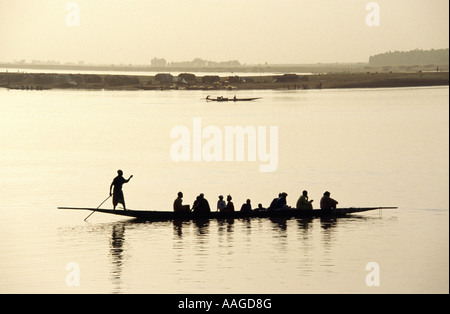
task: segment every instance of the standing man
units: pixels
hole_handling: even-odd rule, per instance
[[[114,178],[114,179],[110,186],[110,197],[112,194],[113,198],[113,205],[114,211],[116,207],[120,202],[123,206],[124,210],[126,210],[126,209],[123,192],[122,190],[122,186],[124,183],[128,183],[133,176],[133,175],[130,176],[128,180],[123,177],[123,171],[121,170],[117,170],[118,176]],[[113,188],[114,185],[114,190]]]

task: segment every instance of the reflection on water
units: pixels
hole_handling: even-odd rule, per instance
[[[222,270],[235,271],[239,266],[233,258],[244,251],[255,259],[254,263],[276,263],[268,273],[277,272],[276,266],[280,269],[290,267],[304,277],[311,276],[318,266],[333,270],[332,248],[340,221],[344,221],[348,219],[322,218],[285,219],[280,216],[268,219],[259,218],[206,220],[202,219],[189,221],[145,222],[137,220],[130,220],[111,223],[81,226],[77,228],[67,228],[61,234],[63,242],[79,241],[84,233],[96,238],[99,251],[106,244],[101,237],[109,238],[109,247],[108,258],[110,265],[109,277],[112,293],[120,293],[127,292],[127,269],[135,264],[143,265],[148,264],[164,255],[170,254],[172,258],[166,266],[168,271],[167,279],[181,284],[187,282],[193,273],[201,273],[210,278]],[[164,235],[172,228],[173,239],[171,248],[166,247],[158,236],[150,243],[143,243],[158,234]],[[371,216],[371,218],[352,216],[352,222],[379,218]],[[144,246],[147,253],[143,254],[132,247],[139,247],[140,244]],[[318,263],[316,254],[318,250],[325,254]],[[272,247],[269,258],[267,256],[268,248]],[[247,259],[240,262],[249,263]],[[144,273],[144,277],[149,275]]]
[[[112,282],[114,289],[113,293],[120,293],[122,269],[123,268],[124,258],[123,254],[124,250],[125,232],[125,224],[123,223],[112,224],[112,231],[110,245],[110,252],[112,263],[112,267],[111,274]]]
[[[375,261],[382,265],[383,279],[379,292],[448,292],[448,87],[428,88],[301,91],[237,91],[237,97],[262,96],[260,102],[227,106],[205,103],[203,92],[173,91],[166,92],[53,90],[37,93],[0,89],[0,140],[2,147],[0,158],[2,207],[0,211],[0,269],[5,269],[0,278],[0,292],[52,292],[227,293],[249,293],[374,292],[365,285],[364,267],[368,262]],[[177,191],[183,190],[186,200],[193,199],[201,191],[210,197],[231,192],[235,200],[271,201],[270,195],[282,190],[293,196],[306,187],[311,196],[320,195],[329,188],[344,206],[395,205],[402,209],[379,217],[367,213],[367,219],[311,220],[272,220],[266,219],[148,223],[130,221],[105,224],[83,223],[84,214],[56,210],[55,206],[96,206],[109,183],[111,173],[120,167],[136,174],[136,181],[127,188],[126,195],[130,208],[168,210]],[[169,133],[175,126],[187,126],[192,134],[191,123],[195,117],[201,118],[205,126],[279,126],[278,170],[273,174],[260,173],[253,162],[192,162],[174,163],[169,154],[173,142]],[[66,287],[66,264],[76,262],[82,271],[80,288]],[[127,131],[114,136],[118,120]],[[91,220],[116,221],[116,217],[104,218],[100,214]],[[410,195],[428,195],[419,199]],[[299,136],[305,139],[299,146]]]

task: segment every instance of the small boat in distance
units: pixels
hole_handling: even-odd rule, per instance
[[[235,95],[233,98],[229,98],[221,96],[219,96],[215,98],[211,98],[209,94],[206,98],[207,101],[225,102],[232,101],[236,102],[239,101],[251,101],[255,100],[260,99],[260,97],[248,98],[237,98]]]

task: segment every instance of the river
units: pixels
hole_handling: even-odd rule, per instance
[[[204,91],[85,91],[65,90],[27,91],[0,89],[0,293],[361,293],[448,293],[449,281],[449,87],[383,89],[208,92],[213,96],[261,97],[253,102],[206,102]],[[218,195],[231,195],[237,209],[249,198],[255,208],[259,202],[266,206],[280,192],[287,192],[289,205],[294,206],[302,191],[307,189],[316,209],[323,193],[328,190],[341,206],[399,206],[396,210],[375,211],[340,219],[265,219],[177,222],[138,222],[118,216],[95,213],[84,223],[88,211],[58,210],[58,206],[97,207],[109,194],[109,184],[121,168],[126,178],[134,176],[124,187],[127,208],[136,209],[171,210],[178,191],[184,192],[184,204],[192,204],[198,194],[203,193],[214,210]],[[248,132],[244,140],[227,137],[229,130]],[[102,208],[112,207],[109,199]]]

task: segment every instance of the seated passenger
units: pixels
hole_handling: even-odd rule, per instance
[[[323,210],[329,210],[336,209],[336,205],[339,203],[337,201],[331,198],[330,197],[330,192],[326,191],[321,199],[320,204],[320,208]]]
[[[251,204],[251,200],[249,199],[247,199],[246,203],[243,204],[240,210],[242,212],[248,212],[252,210]]]
[[[263,207],[261,203],[259,203],[257,209],[256,207],[255,211],[266,211],[267,209]]]
[[[280,192],[278,195],[278,197],[273,199],[271,203],[268,208],[270,210],[271,210],[275,209],[276,205],[277,202],[280,197],[281,197],[282,193]]]
[[[220,194],[219,199],[217,203],[217,211],[224,211],[222,210],[226,207],[226,203],[223,199],[223,196],[221,195]]]
[[[313,208],[312,204],[313,200],[311,200],[309,202],[308,193],[305,189],[302,194],[299,198],[296,205],[296,209],[301,210],[312,210]]]
[[[178,196],[174,202],[173,205],[174,212],[190,212],[190,206],[188,205],[182,205],[183,192],[178,192]]]
[[[235,211],[233,202],[231,202],[232,199],[231,195],[228,195],[227,198],[227,204],[225,208],[224,208],[222,212],[233,212]]]
[[[194,213],[207,213],[211,211],[210,208],[208,201],[204,198],[204,194],[202,193],[197,197],[196,201],[195,201],[192,209]]]
[[[287,209],[291,207],[287,206],[287,199],[285,198],[289,195],[287,193],[283,192],[278,200],[276,201],[274,209],[277,210],[283,209]]]

